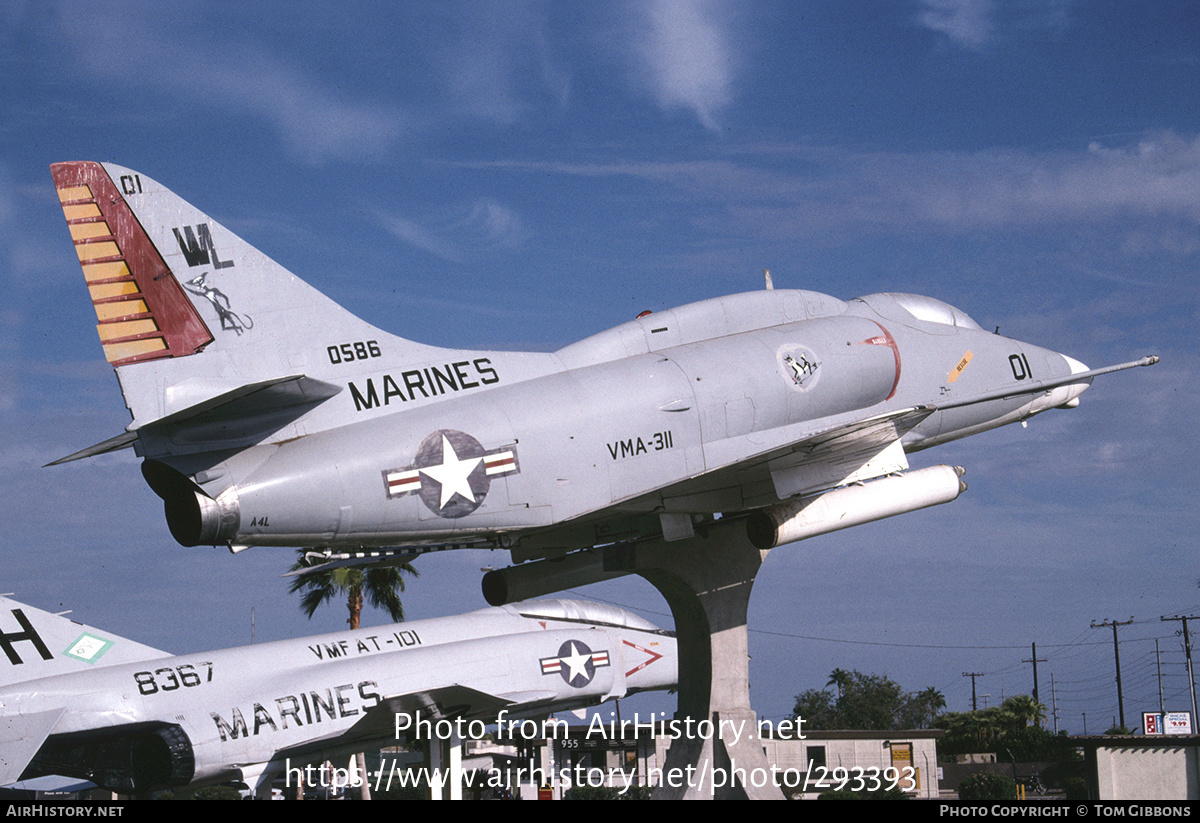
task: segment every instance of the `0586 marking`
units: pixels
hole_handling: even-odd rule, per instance
[[[327,354],[332,364],[336,364],[371,358],[381,357],[381,350],[376,340],[368,340],[327,346]]]

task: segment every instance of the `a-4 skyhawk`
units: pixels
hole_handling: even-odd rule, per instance
[[[346,551],[394,547],[478,546],[510,549],[516,561],[647,537],[684,540],[715,517],[757,513],[746,522],[764,548],[806,534],[788,522],[817,516],[811,503],[828,492],[906,471],[913,452],[1076,403],[1096,375],[1158,361],[1155,356],[1094,371],[1065,355],[985,331],[963,312],[934,298],[889,292],[845,300],[810,291],[764,289],[653,312],[549,354],[439,349],[394,336],[355,317],[164,187],[139,173],[112,164],[74,162],[52,165],[52,173],[99,321],[102,349],[116,371],[132,420],[124,433],[63,460],[133,445],[143,458],[142,474],[163,501],[171,533],[183,545],[283,546]],[[960,482],[946,474],[932,492],[901,490],[887,514],[953,498]]]
[[[174,656],[5,598],[0,600],[0,785],[48,774],[86,779],[118,793],[139,794],[170,787],[239,780],[260,793],[285,771],[396,743],[398,734],[420,730],[438,738],[499,722],[501,728],[520,729],[519,719],[576,709],[641,691],[674,688],[678,678],[674,636],[617,607],[567,600],[543,600],[446,617],[209,652]]]

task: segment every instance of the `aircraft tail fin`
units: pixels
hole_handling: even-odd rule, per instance
[[[97,315],[99,334],[107,361],[115,367],[162,357],[176,357],[198,353],[214,338],[136,217],[112,179],[98,162],[57,163],[50,168]],[[130,185],[123,176],[121,182]]]
[[[97,328],[106,359],[116,370],[133,419],[129,432],[189,409],[200,408],[247,385],[302,379],[309,367],[319,370],[326,347],[312,345],[313,328],[320,328],[332,342],[369,341],[374,352],[383,339],[397,340],[360,320],[160,184],[139,173],[115,165],[92,162],[68,162],[51,165],[52,175],[97,316]],[[295,403],[322,402],[303,393],[298,392]]]
[[[0,686],[95,668],[169,656],[167,653],[41,610],[0,596],[0,672]]]

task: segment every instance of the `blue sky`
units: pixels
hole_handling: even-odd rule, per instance
[[[157,2],[12,2],[0,9],[0,271],[6,298],[0,310],[0,512],[7,523],[2,588],[29,602],[176,652],[246,643],[253,606],[258,640],[337,630],[345,618],[337,607],[306,622],[279,576],[292,559],[286,550],[256,549],[241,555],[176,546],[130,451],[44,470],[42,464],[120,432],[129,418],[97,342],[92,313],[46,167],[64,159],[114,161],[157,179],[371,323],[414,340],[447,346],[551,350],[650,310],[760,287],[767,267],[779,288],[807,288],[845,298],[883,290],[930,294],[964,309],[985,327],[1069,354],[1095,367],[1157,353],[1162,364],[1099,379],[1078,408],[920,453],[913,465],[963,464],[971,490],[953,504],[774,550],[752,600],[752,700],[762,716],[785,716],[796,692],[824,686],[833,667],[889,674],[908,689],[940,688],[953,711],[969,708],[971,670],[990,699],[1030,691],[1029,643],[1037,642],[1043,701],[1054,673],[1061,728],[1101,731],[1117,713],[1110,630],[1088,628],[1093,621],[1136,619],[1121,631],[1127,721],[1157,704],[1153,639],[1161,640],[1169,708],[1185,708],[1186,680],[1173,615],[1200,611],[1196,543],[1197,265],[1200,260],[1200,19],[1191,3],[940,0],[877,2],[453,2],[410,4],[196,4]],[[405,600],[412,618],[482,607],[477,569],[505,558],[475,551],[427,558]],[[669,620],[663,600],[645,583],[629,580],[579,591]]]

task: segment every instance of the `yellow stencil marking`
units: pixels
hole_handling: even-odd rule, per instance
[[[947,377],[947,382],[951,383],[955,382],[967,366],[973,357],[973,353],[968,350],[956,365],[950,372]]]

